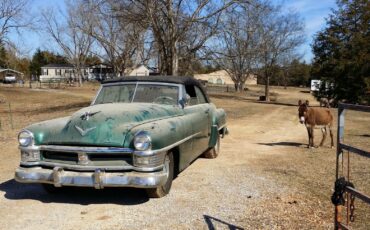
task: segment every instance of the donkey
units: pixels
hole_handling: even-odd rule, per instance
[[[309,107],[309,103],[308,99],[304,104],[300,99],[298,102],[299,109],[298,107],[298,114],[301,124],[305,124],[308,134],[308,148],[318,147],[314,145],[314,128],[320,128],[323,134],[323,137],[321,141],[320,145],[322,147],[327,135],[327,128],[329,129],[331,140],[331,147],[333,148],[334,146],[332,129],[333,121],[333,117],[329,109],[321,108],[313,108]]]
[[[323,97],[323,98],[320,99],[320,107],[323,107],[330,108],[330,102],[328,98]]]

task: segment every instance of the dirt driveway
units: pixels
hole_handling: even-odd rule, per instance
[[[0,134],[0,152],[3,159],[0,163],[0,229],[332,229],[333,208],[330,202],[335,169],[335,151],[329,147],[329,140],[324,148],[310,150],[305,147],[307,141],[305,128],[298,123],[296,102],[300,98],[313,100],[309,94],[297,89],[275,89],[279,99],[275,104],[259,103],[244,95],[215,95],[210,98],[218,107],[222,107],[228,112],[228,126],[231,134],[222,140],[221,156],[212,160],[199,158],[175,179],[170,194],[162,199],[148,199],[143,191],[136,189],[108,189],[104,190],[82,189],[67,189],[61,194],[48,195],[39,185],[19,184],[13,180],[14,171],[19,161],[19,154],[17,148],[16,134],[19,129],[32,122],[70,114],[88,103],[96,89],[90,89],[75,91],[39,91],[24,89],[0,88],[0,97],[12,102],[14,112],[13,119],[16,127],[13,131],[6,122],[9,118],[7,104],[0,105],[0,119],[3,124]],[[27,106],[21,100],[33,101]]]

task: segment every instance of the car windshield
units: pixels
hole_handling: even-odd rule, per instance
[[[172,85],[167,85],[144,83],[134,83],[132,84],[108,85],[103,87],[100,91],[96,99],[94,104],[115,103],[129,103],[133,102],[140,103],[153,103],[174,105],[178,104],[178,93],[179,87]]]

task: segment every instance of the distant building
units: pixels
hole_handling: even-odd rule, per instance
[[[318,91],[319,91],[321,84],[321,80],[311,80],[311,86],[310,88],[311,92]]]
[[[11,69],[4,69],[0,67],[0,82],[7,83],[14,83],[20,80],[24,80],[23,79],[24,74],[18,71]]]
[[[149,68],[144,65],[137,65],[139,66],[134,66],[136,67],[126,69],[125,74],[125,76],[148,76],[150,75],[150,71]]]
[[[69,64],[47,64],[49,65],[42,66],[41,69],[40,81],[56,81],[66,79],[73,79],[77,78],[76,71],[73,65]],[[86,74],[87,76],[87,70],[88,69],[84,68],[82,70],[85,76]]]
[[[99,65],[94,65],[89,67],[88,70],[88,80],[95,80],[102,81],[107,79],[111,79],[115,76],[113,68],[106,64],[97,64]]]
[[[194,74],[194,78],[198,79],[199,80],[206,81],[210,84],[229,85],[233,85],[234,83],[231,78],[227,71],[223,70],[219,70],[211,73],[205,74]],[[246,85],[257,85],[257,75],[250,75],[246,82]]]
[[[54,81],[71,79],[76,80],[78,75],[76,69],[73,65],[69,64],[48,64],[48,65],[41,67],[41,72],[40,81]],[[88,66],[90,67],[85,66],[81,68],[83,80],[97,80],[102,81],[100,80],[110,79],[114,77],[113,68],[105,64],[98,64],[100,65]]]

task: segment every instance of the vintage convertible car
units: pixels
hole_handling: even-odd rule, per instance
[[[210,102],[201,84],[191,77],[169,77],[151,76],[149,77],[128,77],[104,82],[91,105],[76,112],[72,116],[46,121],[28,126],[19,133],[19,148],[21,152],[20,167],[16,169],[15,176],[16,181],[24,183],[42,183],[46,190],[50,192],[55,191],[62,186],[78,186],[93,187],[100,189],[107,187],[132,187],[145,188],[150,197],[161,197],[166,195],[170,190],[173,178],[202,154],[207,158],[215,158],[219,154],[220,140],[227,132],[226,123],[226,115],[223,109],[216,109],[215,105]]]

